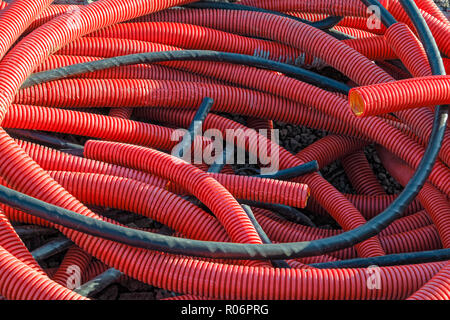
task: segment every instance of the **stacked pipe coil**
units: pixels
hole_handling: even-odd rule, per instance
[[[0,3],[0,299],[89,299],[95,290],[92,280],[108,283],[127,277],[173,292],[175,299],[450,299],[450,132],[447,124],[450,82],[445,72],[450,56],[450,23],[431,0],[346,0],[294,1],[242,0],[235,3],[200,2],[192,0],[100,0],[88,5],[56,5],[50,0],[18,0]],[[47,252],[66,251],[58,269],[48,269],[15,230],[24,223],[57,230],[65,239],[47,244]],[[293,153],[282,147],[275,131],[280,122],[325,131],[327,135]],[[151,219],[169,230],[170,235],[160,234],[160,229],[138,228],[105,215],[107,207]],[[403,188],[399,194],[388,194],[366,155],[370,145],[385,168]],[[339,161],[355,193],[345,195],[317,171]],[[256,157],[257,175],[243,174],[228,162],[230,153],[242,150],[247,158]],[[369,285],[371,274],[366,267],[378,264],[375,290]],[[366,7],[377,5],[382,16],[373,16]],[[335,228],[323,228],[322,221],[330,222]],[[275,164],[276,173],[262,173]]]

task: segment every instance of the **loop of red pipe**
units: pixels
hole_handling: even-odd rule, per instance
[[[246,19],[246,13],[242,11],[225,11],[232,14],[234,25],[225,22],[227,18],[223,13],[224,10],[210,9],[204,9],[200,11],[199,9],[185,9],[181,10],[169,10],[158,12],[154,14],[136,19],[135,22],[158,22],[167,21],[190,24],[200,25],[206,27],[234,33],[235,32],[249,36],[256,35],[247,29],[237,29],[242,22]],[[369,38],[343,40],[342,42],[358,51],[372,60],[394,58],[393,52],[386,44],[382,37],[376,36]],[[324,62],[320,59],[304,50],[301,60],[297,60],[297,64],[309,66],[308,67],[323,66]],[[271,37],[263,37],[267,39]]]
[[[94,173],[117,176],[135,180],[154,186],[162,188],[166,187],[167,181],[156,176],[139,171],[107,163],[74,156],[46,147],[24,141],[18,140],[18,144],[43,168],[48,171],[70,171],[77,172]],[[396,198],[393,196],[372,197],[366,196],[350,195],[346,195],[349,199],[366,218],[371,218],[385,209]],[[308,209],[316,213],[326,215],[322,208],[315,200],[311,198],[307,205]],[[422,209],[418,201],[414,201],[405,211],[406,216]],[[330,143],[323,150],[345,150],[340,147],[336,148]],[[327,140],[332,137],[339,138],[338,136],[328,136],[318,141]],[[362,144],[357,143],[358,149]],[[344,142],[347,138],[342,136]],[[310,159],[314,159],[314,153]],[[335,160],[329,160],[330,163]],[[305,157],[306,161],[310,161]]]
[[[442,263],[426,264],[414,266],[392,267],[380,268],[381,290],[367,290],[365,283],[367,279],[367,273],[362,269],[347,269],[340,272],[336,270],[320,270],[312,269],[312,273],[299,273],[297,269],[283,269],[283,273],[273,273],[267,268],[244,267],[234,268],[233,266],[219,265],[208,262],[201,262],[193,260],[176,258],[165,255],[156,260],[152,260],[157,257],[153,255],[145,258],[152,264],[167,271],[163,279],[157,280],[156,275],[148,271],[147,267],[132,275],[137,279],[179,292],[188,292],[198,295],[202,295],[224,299],[248,298],[257,299],[267,296],[273,299],[340,299],[400,299],[415,291],[435,274],[443,265]],[[171,281],[174,275],[172,267],[180,266],[187,263],[187,267],[179,269],[188,278],[192,278],[194,283],[188,288],[184,288]],[[207,274],[217,278],[225,276],[231,280],[218,283],[211,288],[211,284],[203,285],[203,278],[192,277],[194,264],[196,272],[200,271],[203,277]],[[264,290],[262,294],[252,286],[258,286],[257,272],[269,272],[263,281],[267,285],[267,280],[274,279],[277,283],[269,283],[270,287]],[[232,284],[237,283],[233,279],[243,271],[245,276],[244,282],[250,284],[249,290],[241,291],[236,291]],[[118,263],[125,263],[127,257],[118,256],[114,263],[107,254],[101,254],[101,251],[95,250],[95,254],[108,261],[116,268],[120,268]],[[294,288],[289,289],[284,285],[287,276],[295,283],[308,290],[298,291]],[[323,285],[325,280],[324,275],[328,278],[332,275],[330,295],[324,296]],[[136,251],[143,251],[136,248],[134,254],[137,258],[136,265],[145,266]],[[349,289],[344,292],[333,289],[344,285]],[[391,280],[399,285],[394,287],[390,286]],[[273,286],[278,287],[277,292],[269,290]],[[310,287],[308,283],[316,278]],[[406,285],[405,279],[412,280]],[[417,276],[411,277],[414,273]],[[97,245],[95,248],[100,249]]]
[[[86,298],[52,281],[46,276],[39,273],[26,264],[19,260],[0,245],[0,292],[8,299],[15,300],[23,300],[27,299],[34,300],[82,300]]]
[[[352,229],[363,224],[365,220],[361,214],[349,203],[347,199],[325,180],[318,173],[310,174],[294,180],[295,181],[306,183],[311,189],[311,197],[316,199],[321,205],[325,207],[340,225],[345,229]],[[246,139],[237,139],[238,146],[254,154],[258,153],[257,148],[258,143],[270,146],[271,150],[278,150],[280,169],[301,165],[305,161],[294,156],[287,151],[258,133],[245,127],[233,121],[214,114],[208,114],[203,124],[204,129],[212,128],[219,129],[227,140],[231,138],[227,135],[227,129],[233,129]],[[372,238],[357,245],[360,254],[364,256],[379,255],[383,251],[379,242],[376,238]],[[166,115],[175,120],[180,121],[179,126],[187,127],[194,117],[194,112],[182,110],[170,110],[168,116],[166,110]],[[346,215],[342,214],[342,208],[346,208]],[[97,153],[98,159],[104,159],[103,156]],[[164,113],[162,109],[159,113]],[[231,141],[235,141],[233,136]],[[112,156],[117,158],[117,155]]]
[[[126,119],[116,118],[91,113],[61,109],[50,108],[46,108],[35,106],[13,105],[7,115],[3,125],[7,128],[15,128],[41,130],[53,132],[61,132],[78,135],[83,135],[91,137],[137,144],[159,148],[166,150],[171,150],[179,141],[179,137],[174,134],[175,129],[165,127]],[[206,147],[211,141],[204,137],[196,137],[194,142],[200,146]]]
[[[449,21],[433,0],[418,0],[414,2],[416,2],[419,8],[425,11],[442,22],[448,24],[449,24]]]
[[[64,258],[55,274],[53,275],[52,280],[70,289],[73,289],[81,285],[82,276],[86,271],[91,261],[91,256],[81,249],[76,246],[72,246],[67,252],[64,257]]]
[[[450,245],[450,204],[444,195],[441,194],[438,190],[428,183],[426,183],[419,193],[418,198],[431,217],[439,232],[444,247],[448,248]],[[379,153],[384,165],[389,171],[402,185],[406,184],[408,180],[413,174],[410,168],[400,160],[382,149],[379,149]]]
[[[424,151],[423,147],[382,120],[372,117],[361,119],[353,117],[348,112],[347,102],[335,96],[312,86],[290,79],[278,78],[273,88],[269,86],[271,78],[267,77],[267,81],[261,86],[261,89],[270,92],[283,90],[283,95],[300,102],[310,105],[314,105],[327,113],[331,113],[351,123],[347,128],[359,128],[363,132],[379,143],[383,145],[408,162],[413,168],[417,166]],[[430,176],[430,180],[443,191],[449,190],[450,173],[446,166],[437,161],[435,168]],[[248,73],[242,73],[242,77],[238,78],[241,82],[247,77],[249,77],[248,81],[251,82],[261,77]],[[277,112],[288,115],[291,123],[299,123],[290,117],[298,114],[291,112],[281,112],[281,110],[272,110],[272,112]],[[330,108],[331,103],[343,105],[339,108],[335,107]],[[279,120],[285,120],[285,117],[271,116]],[[284,82],[285,79],[287,81],[280,88],[280,82]],[[322,99],[316,99],[319,95]]]
[[[199,15],[194,13],[189,15],[190,19],[194,19],[195,23],[203,23],[208,22],[212,27],[211,23],[216,28],[231,28],[237,24],[239,25],[242,21],[238,19],[234,20],[235,24],[226,24],[220,21],[222,17],[219,13],[211,12],[207,15]],[[408,123],[412,123],[420,128],[424,127],[424,124],[428,125],[428,130],[431,130],[432,115],[427,115],[428,118],[427,121],[421,119],[427,118],[422,114],[419,116],[407,113],[408,112],[401,112],[402,119],[406,119]],[[171,14],[181,12],[184,17],[186,10],[172,10],[169,12]],[[430,133],[422,135],[423,136],[428,137]],[[243,29],[237,29],[234,31],[240,30],[241,33]],[[209,19],[209,18],[213,16],[215,17],[213,19]],[[193,15],[196,18],[192,18]]]
[[[136,146],[117,143],[90,140],[86,144],[84,150],[85,157],[106,160],[106,162],[116,162],[123,165],[155,174],[178,184],[194,195],[214,212],[217,217],[221,221],[233,241],[244,243],[262,243],[250,220],[241,207],[226,189],[215,180],[202,171],[182,160],[155,150]]]
[[[386,128],[386,124],[379,123],[376,118],[370,118],[360,124],[365,126],[361,131],[367,134],[370,134],[372,139],[381,143],[379,139],[386,140],[388,137],[390,141],[384,141],[382,144],[391,148],[398,148],[401,146],[406,147],[408,144],[410,149],[415,151],[404,155],[404,148],[403,151],[397,149],[396,151],[392,150],[402,157],[410,157],[414,154],[421,155],[424,153],[419,149],[424,149],[423,148],[411,145],[411,141],[408,141],[403,137],[398,136],[394,138],[392,136],[397,134],[390,128]],[[254,22],[264,21],[264,14],[254,13],[247,13],[239,15],[231,11],[227,11],[227,17],[236,17],[235,24],[231,24],[231,27],[234,27],[233,32],[239,32],[254,33],[254,35],[263,36],[260,30],[267,27],[256,29],[255,23],[249,23],[245,24],[245,21],[251,16]],[[318,107],[317,102],[327,102],[326,98],[310,101],[314,98],[324,93],[315,92],[315,93],[305,91],[305,89],[299,89],[288,92],[289,96],[287,97],[296,101],[301,101],[308,105],[314,105]],[[372,77],[372,82],[384,82],[393,80],[387,74],[383,74],[381,70],[373,70],[373,73],[368,71],[364,72],[358,69],[351,69],[347,73],[359,74],[360,73],[365,76],[375,74],[383,77],[377,80]],[[268,92],[273,92],[274,90],[279,94],[280,83],[279,82],[285,79],[278,79],[272,86],[272,82],[267,81],[262,84],[258,83],[257,85],[265,88],[261,90]],[[349,118],[348,121],[355,122],[356,119],[350,117],[346,110],[338,108],[334,108],[330,111],[327,107],[327,112],[338,113],[340,117],[344,117]],[[212,19],[217,25],[221,23],[225,25],[223,13],[214,13],[214,19]],[[226,70],[220,70],[221,72],[216,72],[215,76],[225,80]],[[298,83],[287,83],[281,88],[286,89],[293,89]],[[417,160],[409,158],[408,162],[415,168],[418,164]],[[249,74],[243,74],[242,77],[237,78],[239,83],[242,84]],[[358,59],[349,55],[341,61],[349,60],[351,61]],[[253,75],[246,81],[248,82],[261,77]],[[433,172],[431,179],[437,184],[443,183],[435,181],[437,178]],[[325,60],[329,60],[331,65],[337,65],[331,62],[332,57],[326,56]],[[348,127],[359,127],[358,124],[353,123]],[[442,166],[439,170],[441,175],[445,170]],[[327,53],[326,52],[314,54],[320,56]],[[400,143],[392,144],[392,141],[403,141]],[[299,39],[291,39],[291,43],[295,42]],[[446,187],[441,186],[440,190],[446,190]],[[304,102],[305,97],[310,100],[308,102]],[[366,68],[370,68],[374,67],[369,64]],[[304,97],[300,96],[303,93],[307,93]],[[272,35],[268,35],[268,37],[277,38]],[[329,39],[326,40],[333,42],[335,40]],[[273,29],[280,28],[275,26],[274,25]],[[295,22],[288,21],[293,25]],[[233,80],[227,78],[228,82]],[[310,47],[309,46],[309,50],[315,49]],[[341,114],[340,115],[340,111],[345,113]],[[288,23],[286,20],[282,22]],[[282,95],[286,96],[286,92]],[[346,105],[344,109],[348,109]],[[389,130],[390,134],[386,134]],[[383,127],[383,130],[378,129]],[[310,33],[306,32],[305,35]],[[380,135],[381,132],[385,133]],[[200,20],[202,17],[198,17]],[[230,25],[228,22],[226,25]]]
[[[87,174],[63,172],[50,172],[53,177],[79,199],[85,203],[115,208],[142,214],[156,220],[193,239],[215,241],[230,241],[219,222],[181,198],[176,197],[161,189],[149,187],[128,179],[95,174]],[[294,241],[306,241],[321,238],[340,233],[329,230],[305,227],[290,223],[290,228],[272,229],[273,222],[261,218],[261,225],[271,238],[279,242],[292,241],[296,238],[285,236],[293,232],[300,232],[300,237]],[[417,224],[405,223],[399,220],[395,230],[405,229],[403,232],[427,226]],[[429,229],[428,239],[437,239],[434,229]],[[356,257],[356,252],[343,255],[339,255],[340,258]],[[260,220],[259,209],[254,209],[256,217]],[[393,247],[394,252],[398,252],[398,247]],[[423,238],[416,236],[416,241]],[[135,200],[130,196],[135,194]],[[392,234],[402,233],[392,231]],[[383,242],[389,247],[389,242]],[[314,234],[313,238],[307,235]],[[187,210],[185,214],[180,213]],[[437,247],[435,245],[427,248]],[[341,250],[347,252],[349,250]]]
[[[0,242],[5,250],[6,250],[10,253],[16,258],[31,268],[35,271],[43,275],[47,275],[45,273],[39,265],[35,260],[23,242],[17,234],[9,221],[2,210],[0,210]]]
[[[103,29],[91,34],[91,36],[98,37],[128,39],[146,41],[175,46],[187,49],[198,49],[231,52],[257,56],[262,55],[266,58],[282,62],[287,62],[294,63],[302,53],[300,50],[275,42],[268,41],[246,37],[209,28],[188,24],[164,22],[147,22],[145,23],[134,23],[118,24]]]
[[[447,56],[449,56],[450,50],[450,24],[442,21],[425,11],[420,9],[421,14],[425,20],[440,50]],[[404,10],[398,0],[390,0],[391,2],[389,8],[390,13],[395,17],[397,21],[406,23],[412,30],[415,30],[412,23]]]
[[[407,299],[409,300],[450,300],[450,263],[446,263],[448,264],[436,274],[433,278],[417,291]]]
[[[66,171],[92,173],[117,176],[134,180],[150,185],[162,188],[166,186],[167,181],[159,177],[135,170],[85,158],[75,156],[47,147],[21,140],[16,140],[17,144],[37,163],[46,171]]]
[[[388,43],[403,62],[405,66],[414,77],[424,77],[432,75],[426,54],[422,44],[409,28],[404,23],[397,23],[389,27],[385,36]],[[397,115],[404,121],[409,124],[413,131],[421,138],[425,141],[428,141],[431,131],[431,124],[433,120],[433,114],[425,108],[409,109],[397,112]],[[446,130],[439,156],[448,166],[450,163],[450,131]]]
[[[384,189],[374,174],[364,153],[361,149],[341,159],[342,164],[346,174],[351,184],[357,193],[361,194],[374,195],[383,195],[386,193]]]
[[[102,175],[98,174],[57,171],[51,173],[52,177],[84,203],[119,209],[137,213],[153,219],[193,239],[211,241],[230,241],[229,237],[219,222],[213,217],[186,200],[161,188],[153,187],[140,182],[115,176]],[[189,213],[184,214],[185,210]]]

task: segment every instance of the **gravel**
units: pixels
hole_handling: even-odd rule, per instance
[[[450,1],[448,0],[435,0],[434,2],[440,7],[442,11],[447,12],[449,12],[450,6]]]

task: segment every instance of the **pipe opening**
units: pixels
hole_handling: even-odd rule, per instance
[[[352,90],[349,94],[349,99],[350,107],[352,111],[356,116],[360,117],[364,115],[365,111],[365,104],[363,99],[361,95],[358,91],[354,91]]]

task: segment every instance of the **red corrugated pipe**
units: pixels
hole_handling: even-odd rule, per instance
[[[430,77],[415,78],[399,80],[394,82],[378,84],[367,86],[352,88],[349,94],[350,107],[354,114],[360,117],[365,117],[402,110],[421,107],[430,105],[445,104],[450,104],[450,76],[428,76]]]

